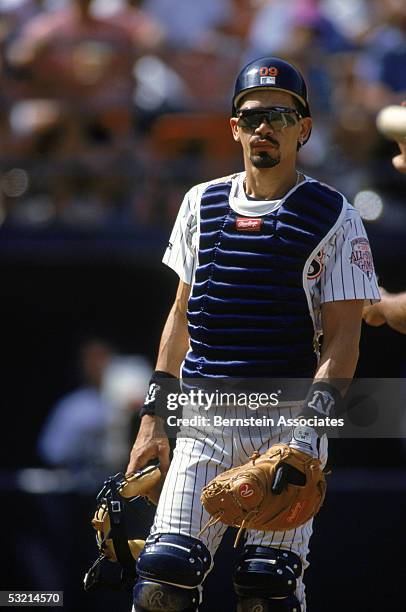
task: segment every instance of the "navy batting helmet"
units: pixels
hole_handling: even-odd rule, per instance
[[[235,117],[237,106],[239,101],[248,91],[259,90],[264,88],[287,92],[294,96],[300,102],[300,110],[303,117],[311,117],[306,84],[301,74],[294,66],[283,60],[277,57],[264,57],[254,60],[245,66],[237,77],[233,99],[232,113]]]

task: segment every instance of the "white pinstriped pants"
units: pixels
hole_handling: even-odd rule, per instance
[[[151,533],[175,533],[197,538],[200,531],[210,518],[200,502],[200,496],[203,486],[220,473],[230,468],[246,463],[254,451],[264,452],[272,445],[290,437],[291,429],[256,427],[245,428],[225,427],[216,430],[211,427],[193,429],[193,437],[183,437],[184,431],[179,433],[171,465],[164,484]],[[308,565],[306,559],[310,537],[312,533],[312,519],[299,528],[283,532],[269,532],[253,530],[246,530],[246,544],[252,545],[270,546],[291,551],[300,556],[304,570]],[[220,522],[204,531],[200,538],[213,557],[228,526]],[[224,417],[253,417],[253,412],[244,407],[230,407],[221,410]],[[306,610],[305,589],[302,578],[298,579],[296,595],[301,603],[303,612]],[[277,410],[276,415],[295,416],[301,403],[296,406]],[[324,466],[327,460],[327,438],[323,435],[320,451],[320,458]],[[275,409],[269,415],[275,416]],[[262,414],[258,411],[254,416]]]

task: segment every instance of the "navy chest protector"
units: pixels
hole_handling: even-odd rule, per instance
[[[196,275],[188,306],[188,319],[191,345],[182,369],[182,378],[209,377],[313,377],[317,363],[314,345],[314,328],[304,287],[304,271],[306,264],[338,220],[343,207],[343,196],[318,182],[307,182],[298,187],[278,209],[264,216],[252,219],[239,216],[229,205],[230,183],[221,183],[209,186],[202,195],[201,203],[200,240]]]

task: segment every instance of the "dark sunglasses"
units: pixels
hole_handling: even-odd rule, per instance
[[[238,121],[239,127],[251,129],[257,129],[265,120],[274,130],[279,131],[286,127],[290,127],[296,124],[296,117],[298,121],[302,118],[301,114],[294,108],[286,107],[268,107],[264,108],[246,109],[237,111]]]

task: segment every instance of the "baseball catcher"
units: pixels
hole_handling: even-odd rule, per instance
[[[364,300],[380,300],[368,239],[359,214],[341,193],[297,169],[297,153],[309,140],[313,126],[306,80],[295,66],[278,57],[261,57],[244,66],[236,80],[230,119],[231,136],[242,148],[244,170],[193,186],[184,197],[163,261],[179,275],[178,290],[162,333],[156,367],[141,415],[141,423],[127,469],[130,474],[158,458],[165,479],[151,532],[137,561],[137,579],[134,589],[134,612],[196,612],[199,608],[204,580],[214,564],[214,556],[228,525],[236,526],[246,539],[233,574],[238,612],[306,612],[304,577],[313,519],[326,495],[323,470],[327,460],[326,427],[337,425],[343,388],[337,381],[351,381],[356,368]],[[276,408],[270,403],[257,409],[258,423],[251,421],[252,407],[234,401],[229,404],[206,399],[195,405],[192,390],[203,391],[205,385],[229,389],[240,379],[242,388],[258,390],[261,382],[294,380],[292,393],[285,394],[276,411],[294,423],[272,423]],[[170,463],[167,431],[174,419],[172,401],[178,394],[167,391],[181,379],[182,389],[178,404],[182,408],[176,445]],[[298,380],[306,380],[306,390],[299,391]],[[221,602],[221,609],[230,610],[229,602]]]

